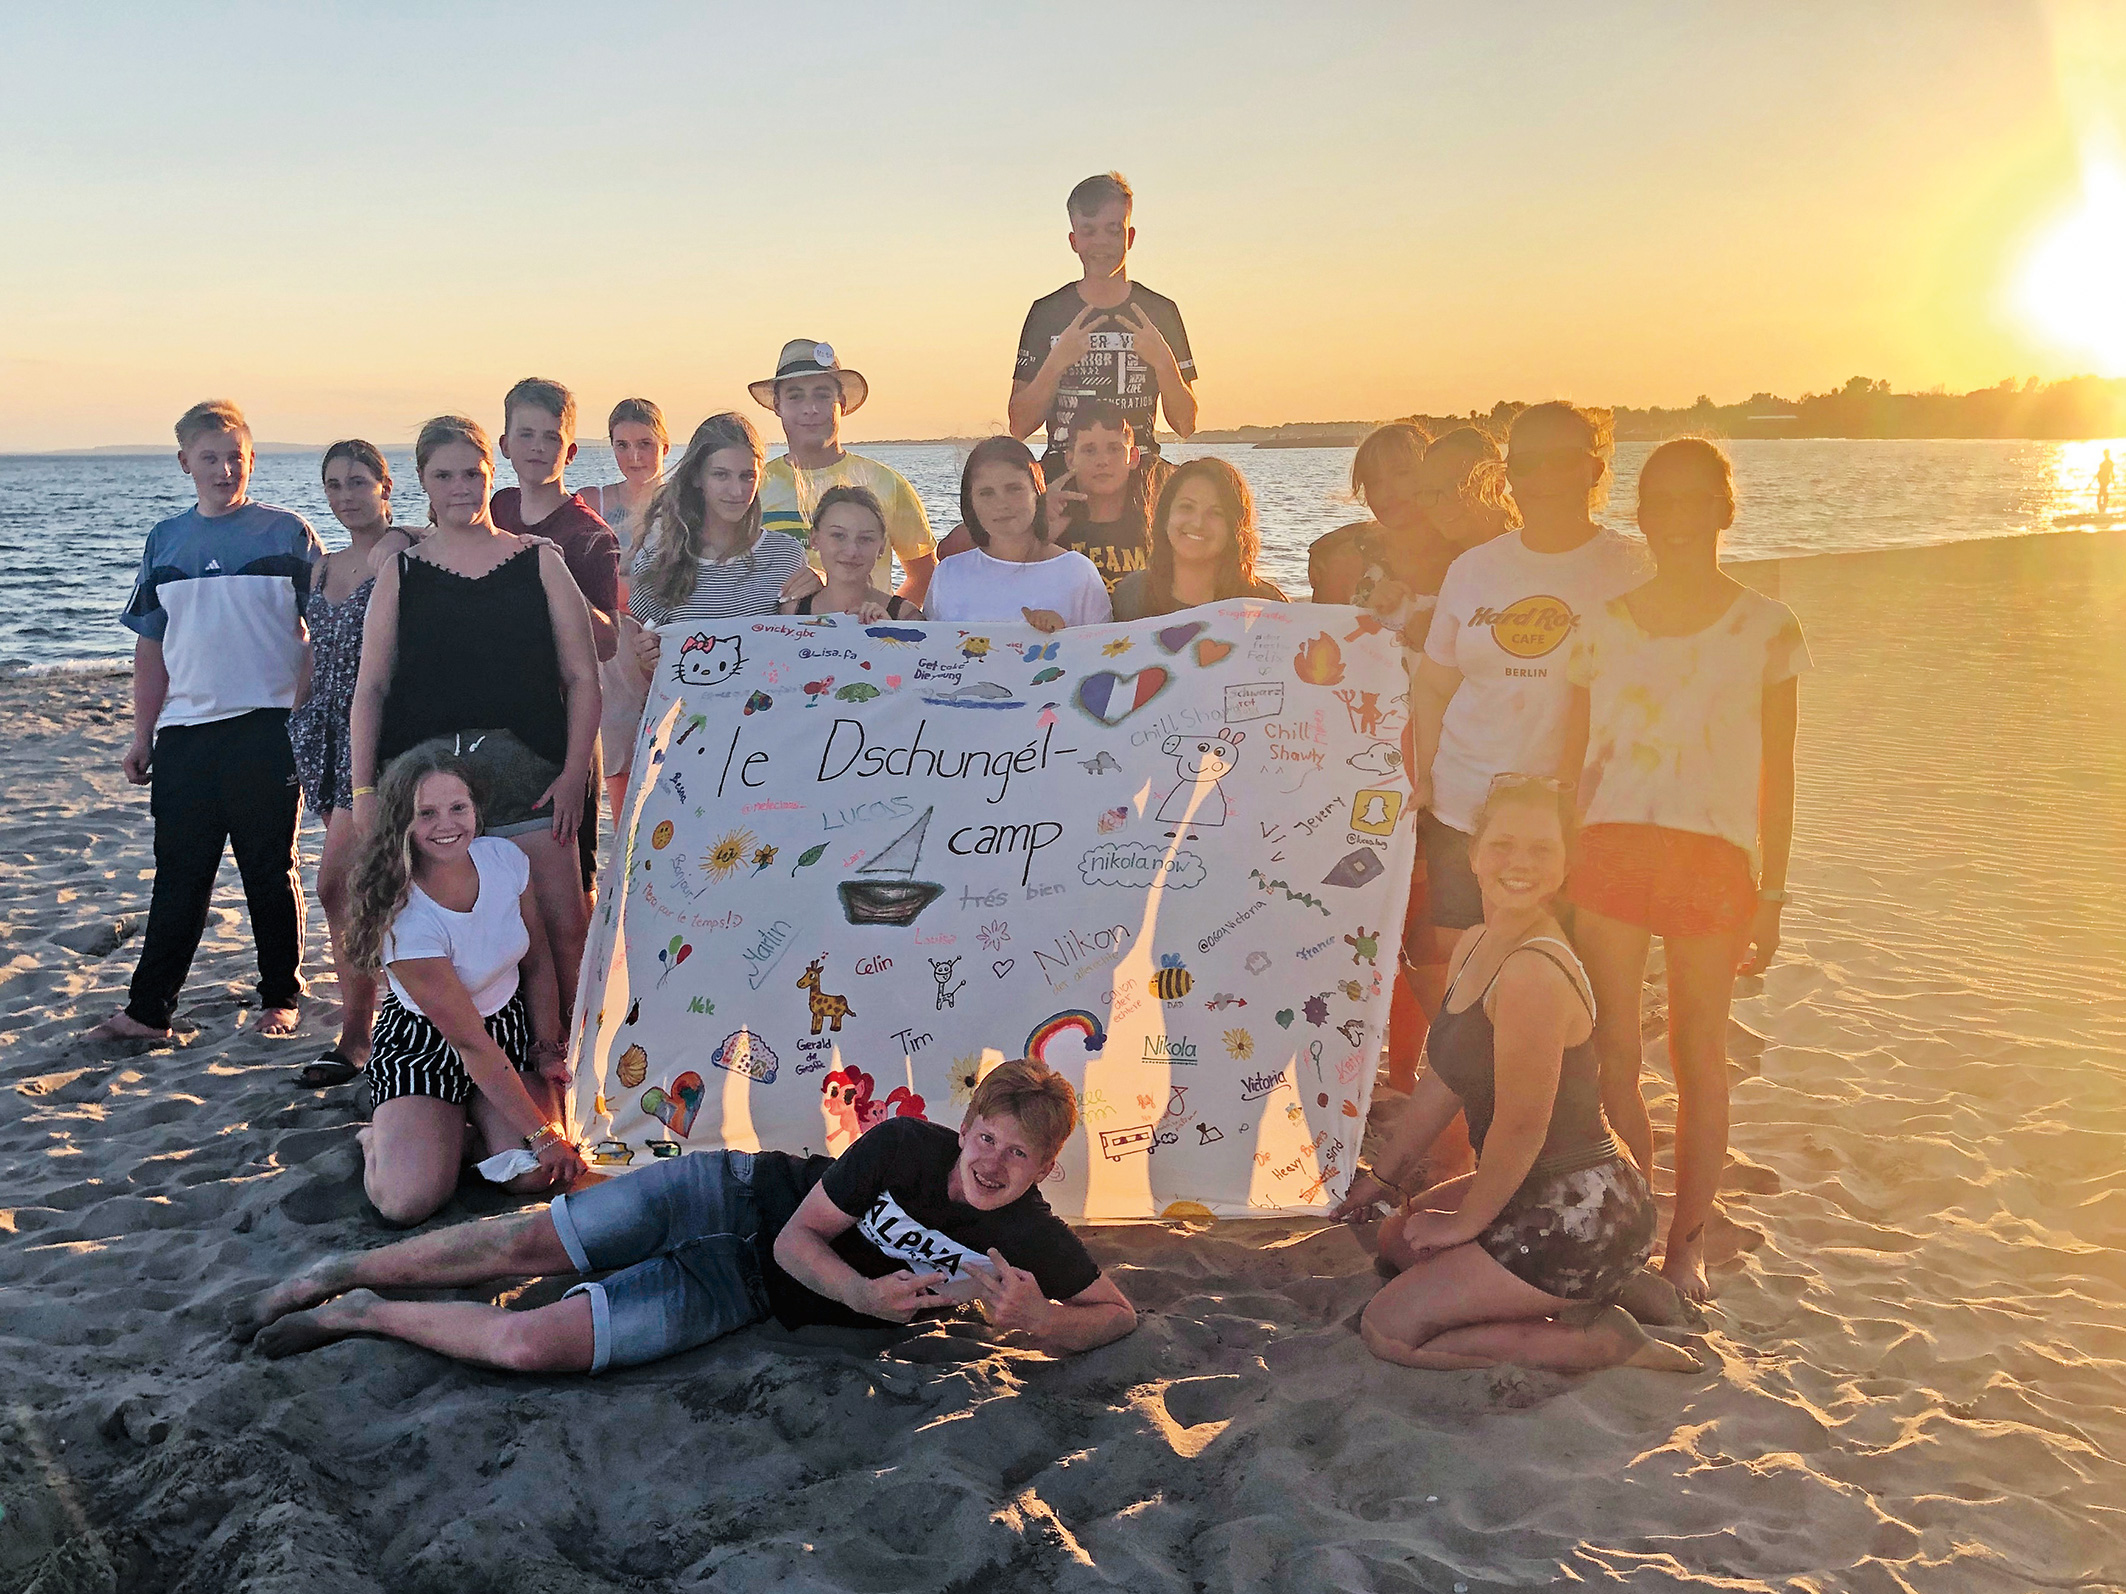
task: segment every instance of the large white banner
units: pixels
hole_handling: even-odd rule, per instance
[[[1388,1014],[1415,836],[1399,745],[1407,690],[1395,639],[1349,607],[1228,602],[1157,620],[1041,635],[1030,628],[759,617],[667,631],[581,982],[574,1124],[599,1170],[617,1173],[708,1147],[838,1153],[882,1117],[910,1114],[957,1127],[979,1071],[1009,1056],[1039,1056],[1078,1087],[1082,1121],[1043,1192],[1061,1216],[1087,1221],[1319,1211],[1348,1185]]]

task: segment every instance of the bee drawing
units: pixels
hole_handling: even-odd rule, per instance
[[[1162,1000],[1175,1000],[1185,997],[1193,986],[1193,978],[1177,954],[1168,953],[1161,956],[1161,968],[1152,976],[1150,987],[1154,996]]]

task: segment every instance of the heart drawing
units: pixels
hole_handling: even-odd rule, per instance
[[[1198,621],[1172,626],[1155,632],[1156,643],[1165,651],[1171,654],[1178,654],[1189,642],[1208,629],[1207,623]]]
[[[1274,1018],[1281,1028],[1289,1029],[1296,1016],[1293,1009],[1288,1008],[1277,1011]]]
[[[1015,965],[1015,959],[1003,959],[993,962],[992,969],[995,976],[1000,979],[1005,978]]]
[[[1206,638],[1196,642],[1193,652],[1196,663],[1201,667],[1208,667],[1219,663],[1234,651],[1234,645],[1221,640]]]
[[[1111,670],[1097,672],[1083,679],[1075,694],[1075,701],[1082,710],[1103,725],[1114,727],[1156,698],[1173,679],[1172,672],[1162,666],[1148,666],[1127,677]]]
[[[644,1111],[664,1123],[680,1138],[687,1138],[694,1124],[705,1096],[704,1082],[699,1074],[690,1070],[679,1075],[667,1090],[652,1088],[644,1094],[641,1104]]]

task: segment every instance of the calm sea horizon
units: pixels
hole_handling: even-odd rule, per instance
[[[2094,506],[2091,478],[2107,447],[2126,473],[2126,439],[2081,441],[1796,439],[1735,441],[1727,445],[1734,462],[1741,507],[1725,546],[1731,560],[1783,558],[2043,533],[2087,516]],[[123,661],[131,656],[132,638],[118,623],[149,527],[194,501],[172,454],[0,456],[0,671],[65,670]],[[1296,599],[1307,596],[1306,551],[1312,539],[1363,514],[1349,495],[1350,448],[1275,448],[1177,444],[1165,450],[1175,460],[1214,454],[1229,458],[1249,480],[1258,500],[1266,573]],[[896,467],[921,494],[940,537],[957,521],[959,444],[855,444],[854,449]],[[346,535],[327,511],[318,479],[320,452],[261,454],[253,476],[252,496],[303,513],[330,547],[344,545]],[[1603,518],[1622,529],[1633,525],[1635,477],[1653,443],[1624,443],[1617,446],[1617,484]],[[385,448],[397,480],[400,519],[425,519],[409,448]],[[566,477],[572,489],[618,477],[603,443],[586,444]],[[513,480],[505,464],[498,486]]]

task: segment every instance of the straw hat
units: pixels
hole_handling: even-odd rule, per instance
[[[843,414],[854,413],[868,398],[868,382],[859,372],[841,368],[833,348],[825,342],[801,338],[786,343],[782,349],[774,377],[750,383],[747,389],[757,403],[771,410],[775,410],[777,384],[782,380],[821,374],[834,374],[841,386]]]

